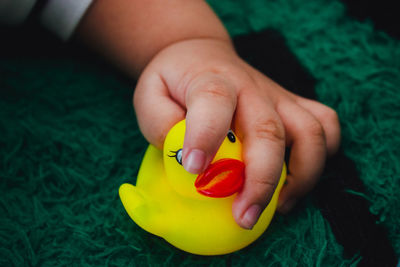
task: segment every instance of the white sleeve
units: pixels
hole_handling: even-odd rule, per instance
[[[0,23],[4,23],[10,25],[16,25],[21,23],[26,19],[33,8],[35,4],[36,0],[0,0]]]
[[[67,40],[71,36],[78,24],[81,19],[92,2],[92,0],[48,0],[42,11],[40,15],[40,20],[43,25],[62,39]]]
[[[35,4],[40,6],[39,10],[35,9],[34,13],[37,13],[40,21],[44,26],[63,40],[67,40],[72,34],[83,16],[89,7],[93,0],[43,0],[39,1],[35,0],[0,0],[0,23],[4,23],[10,25],[16,25],[20,24],[26,20],[31,12],[36,8]]]

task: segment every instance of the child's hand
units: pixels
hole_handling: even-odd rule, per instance
[[[340,139],[340,130],[336,113],[331,109],[319,103],[299,97],[287,91],[242,61],[235,53],[226,30],[205,1],[168,0],[104,0],[95,2],[84,17],[77,30],[77,38],[91,47],[133,78],[141,74],[135,93],[134,103],[142,132],[151,143],[161,148],[166,134],[175,123],[187,117],[187,130],[183,151],[183,166],[190,172],[199,173],[209,164],[231,126],[244,144],[243,157],[246,167],[246,178],[243,190],[236,198],[233,208],[233,214],[238,224],[245,228],[251,228],[257,220],[259,215],[271,198],[279,178],[284,158],[285,145],[291,147],[288,182],[281,193],[279,210],[286,213],[302,195],[310,191],[316,182],[323,168],[326,156],[337,151]]]
[[[288,164],[289,173],[287,179],[288,183],[283,189],[280,196],[279,210],[284,213],[291,209],[297,200],[312,189],[323,169],[326,157],[337,150],[340,140],[340,128],[336,113],[328,107],[317,102],[302,98],[287,91],[247,64],[237,56],[229,42],[222,40],[205,38],[177,42],[161,50],[146,67],[140,78],[135,92],[134,103],[140,127],[148,141],[160,148],[169,129],[176,123],[186,117],[187,127],[183,150],[183,165],[188,172],[200,173],[208,166],[226,135],[229,128],[233,128],[244,144],[243,157],[246,166],[244,187],[235,200],[232,212],[237,223],[244,228],[252,228],[262,211],[269,202],[279,179],[284,158],[285,146],[291,147],[291,155]]]

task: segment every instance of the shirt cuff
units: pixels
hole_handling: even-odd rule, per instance
[[[46,4],[41,13],[40,18],[41,23],[48,29],[64,40],[68,40],[73,33],[78,24],[88,8],[92,2],[92,0],[49,0]]]

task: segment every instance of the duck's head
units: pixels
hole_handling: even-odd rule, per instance
[[[174,190],[181,195],[192,198],[199,199],[204,199],[204,197],[212,197],[216,198],[227,197],[239,191],[242,187],[244,180],[244,164],[241,159],[241,143],[232,131],[228,131],[227,135],[208,168],[201,174],[197,175],[187,172],[182,165],[182,150],[185,132],[185,119],[175,125],[170,131],[167,136],[164,143],[163,153],[164,163],[167,179]]]

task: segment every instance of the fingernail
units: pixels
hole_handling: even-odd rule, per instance
[[[295,205],[297,201],[297,199],[293,198],[288,200],[279,207],[279,211],[284,214],[288,213]]]
[[[202,172],[205,164],[206,159],[206,155],[203,151],[196,149],[192,149],[186,159],[183,163],[185,170],[189,172],[194,174],[198,174]]]
[[[251,206],[250,206],[244,214],[242,218],[242,227],[248,229],[252,229],[253,227],[256,223],[262,211],[262,209],[260,205],[255,204]]]

